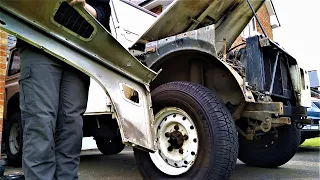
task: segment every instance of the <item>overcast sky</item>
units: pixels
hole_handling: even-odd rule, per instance
[[[282,27],[274,29],[274,40],[276,41],[294,57],[296,58],[300,66],[304,67],[308,70],[320,70],[320,4],[320,0],[273,0],[274,5]]]

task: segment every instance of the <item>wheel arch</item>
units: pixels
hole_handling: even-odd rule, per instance
[[[6,119],[8,119],[14,112],[19,111],[20,111],[19,102],[20,104],[19,100],[19,96],[20,96],[19,92],[16,93],[12,96],[11,97],[8,101],[5,114]]]
[[[168,82],[177,81],[184,81],[191,82],[203,85],[211,90],[225,103],[229,102],[235,105],[239,104],[242,99],[248,102],[255,102],[251,91],[244,89],[243,79],[236,71],[225,62],[218,59],[208,50],[190,47],[174,51],[170,50],[165,53],[154,55],[152,61],[147,65],[154,70],[158,70],[162,69],[161,73],[158,76],[151,84],[151,89],[154,89],[159,86]]]

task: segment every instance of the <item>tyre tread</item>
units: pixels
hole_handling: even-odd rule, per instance
[[[202,109],[206,112],[208,116],[212,118],[210,123],[204,120],[202,120],[203,126],[208,131],[214,131],[216,136],[215,135],[217,144],[224,144],[224,146],[216,146],[214,152],[215,161],[222,164],[213,167],[211,172],[208,174],[207,179],[229,179],[232,172],[234,170],[238,154],[238,141],[237,134],[234,122],[232,117],[230,113],[221,100],[211,91],[205,87],[200,85],[188,82],[171,82],[166,84],[162,85],[155,89],[152,93],[152,98],[157,98],[157,97],[172,91],[178,91],[178,92],[191,97],[196,97],[196,101],[200,104]],[[145,179],[147,179],[146,173],[139,167],[140,172],[143,174]],[[206,143],[212,147],[212,140]],[[139,158],[136,158],[138,164],[143,162],[139,161]]]

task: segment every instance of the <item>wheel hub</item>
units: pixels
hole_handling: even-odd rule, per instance
[[[188,171],[194,163],[197,156],[198,148],[198,138],[197,131],[194,124],[192,120],[187,113],[180,109],[176,108],[166,108],[161,111],[155,116],[156,122],[155,127],[157,127],[156,136],[156,144],[158,151],[155,153],[150,153],[150,156],[155,165],[163,172],[169,175],[178,175]]]
[[[188,136],[187,135],[183,135],[180,131],[176,130],[175,131],[171,132],[172,133],[168,132],[164,135],[170,139],[168,141],[170,144],[169,148],[170,147],[174,149],[180,149],[182,147],[185,140]],[[178,125],[177,125],[174,127],[178,127]]]

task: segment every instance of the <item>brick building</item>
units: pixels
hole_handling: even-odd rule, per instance
[[[6,69],[6,65],[8,50],[8,34],[0,30],[0,153],[1,151],[1,144],[3,125],[3,114],[5,95],[5,91],[4,84],[5,86]]]
[[[270,0],[266,0],[265,2],[260,8],[257,12],[257,15],[260,22],[268,37],[273,40],[273,29],[278,27],[281,25],[280,24],[277,18],[276,12],[271,1]],[[232,46],[234,47],[235,46],[240,44],[244,42],[245,38],[256,35],[263,34],[263,32],[257,21],[257,20],[254,16],[250,21],[246,27],[238,37]]]

